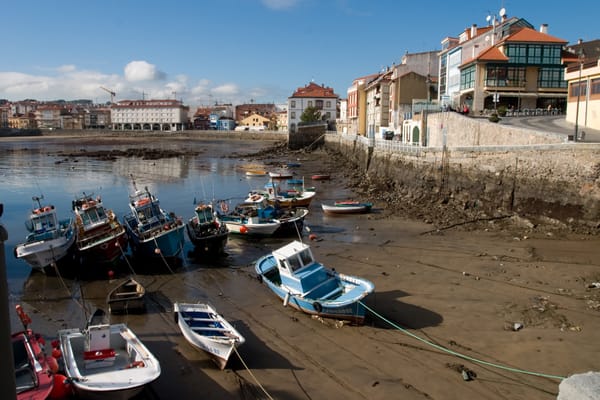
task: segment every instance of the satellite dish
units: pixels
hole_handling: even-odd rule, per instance
[[[488,35],[486,36],[485,37],[485,41],[488,42],[489,42],[490,38],[490,36]]]
[[[499,14],[502,18],[503,17],[506,15],[506,11],[505,8],[501,8],[499,12]]]
[[[488,23],[491,19],[491,17],[489,14],[486,18],[486,20]]]

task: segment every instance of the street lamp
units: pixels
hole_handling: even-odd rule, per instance
[[[585,55],[582,48],[580,48],[578,53],[579,65],[578,91],[577,96],[576,112],[575,121],[575,128],[573,140],[577,143],[578,131],[578,124],[579,112],[580,100],[582,89],[581,83],[582,77],[582,70],[584,62]]]

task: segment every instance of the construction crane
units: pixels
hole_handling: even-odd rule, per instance
[[[116,93],[115,92],[108,89],[102,86],[100,86],[100,88],[107,92],[111,95],[111,104],[114,104],[114,98],[116,95]]]

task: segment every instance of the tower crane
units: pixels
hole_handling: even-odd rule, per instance
[[[116,95],[117,94],[113,91],[106,88],[102,86],[100,86],[100,88],[107,92],[111,95],[111,104],[115,103],[114,102],[114,98]]]

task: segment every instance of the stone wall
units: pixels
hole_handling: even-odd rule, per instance
[[[327,124],[319,123],[320,124],[302,125],[298,125],[296,132],[289,132],[288,148],[292,150],[296,150],[312,146],[319,145],[324,143],[324,136],[327,131]]]
[[[414,153],[382,151],[373,146],[371,153],[363,143],[345,139],[343,135],[327,135],[326,147],[341,154],[346,159],[364,171],[370,181],[385,182],[386,186],[403,194],[410,193],[402,201],[420,201],[435,198],[459,209],[477,208],[488,215],[496,215],[500,213],[515,213],[523,216],[541,218],[570,226],[600,228],[600,144],[566,144],[555,146],[524,147],[501,151],[480,151],[425,149]]]

